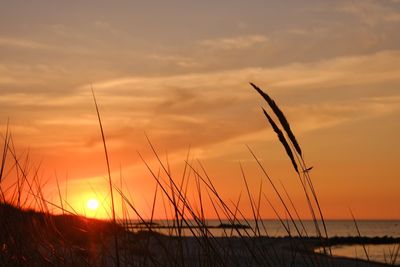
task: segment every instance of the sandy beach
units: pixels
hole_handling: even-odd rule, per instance
[[[341,238],[337,237],[326,240],[316,238],[294,237],[213,237],[206,234],[202,236],[181,237],[163,235],[154,231],[143,230],[133,233],[118,226],[118,249],[120,261],[120,266],[350,266],[386,266],[388,265],[360,260],[332,257],[320,254],[314,253],[314,249],[320,247],[321,243],[332,245],[370,243],[380,244],[385,243],[400,243],[399,238],[365,238],[353,237]],[[57,216],[31,211],[23,211],[8,205],[1,205],[0,238],[1,245],[0,256],[0,266],[117,266],[112,223],[83,217],[68,215]]]

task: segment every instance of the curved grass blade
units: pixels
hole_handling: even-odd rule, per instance
[[[283,128],[287,134],[293,145],[295,149],[300,156],[302,156],[302,152],[300,146],[297,141],[284,114],[283,113],[272,98],[253,83],[250,83],[251,86],[264,98],[278,118]]]
[[[291,161],[294,168],[297,173],[299,173],[297,164],[294,158],[294,156],[290,147],[285,138],[283,133],[272,119],[264,109],[262,108],[263,111],[268,120],[278,137],[280,142],[281,142],[284,147],[287,154]]]

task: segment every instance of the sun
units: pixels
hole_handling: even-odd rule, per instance
[[[92,198],[88,200],[86,204],[88,209],[93,210],[93,211],[98,209],[99,205],[99,203],[97,199]]]

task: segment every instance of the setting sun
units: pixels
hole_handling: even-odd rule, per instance
[[[99,206],[99,203],[97,199],[94,199],[92,198],[88,200],[87,203],[87,208],[91,210],[97,210]]]

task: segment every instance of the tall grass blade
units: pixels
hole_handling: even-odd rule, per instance
[[[117,227],[116,221],[115,210],[113,191],[112,181],[111,174],[109,159],[108,154],[105,137],[101,119],[100,114],[98,107],[98,106],[94,92],[93,87],[91,87],[92,94],[95,106],[99,124],[101,132],[102,140],[103,143],[106,160],[108,175],[109,187],[111,199],[112,213],[112,217],[114,228],[115,251],[116,253],[116,261],[117,267],[121,266],[120,265],[119,252],[118,246]]]
[[[350,210],[351,215],[357,231],[358,237],[362,237],[356,220],[354,215],[352,211]],[[365,254],[368,261],[369,262],[370,262],[369,255],[367,251],[366,247],[364,243],[362,243],[362,246]]]
[[[278,118],[283,128],[287,134],[289,138],[293,144],[295,148],[295,149],[300,156],[302,156],[302,152],[300,146],[297,141],[284,114],[271,97],[254,84],[250,83],[251,86],[264,98]]]
[[[286,152],[289,157],[296,172],[299,173],[297,164],[295,160],[294,156],[290,147],[288,143],[285,138],[283,133],[272,119],[264,109],[263,110],[263,111],[268,120],[278,137],[280,142],[281,142],[284,147]]]

